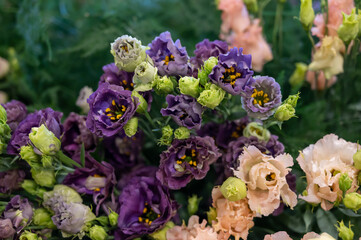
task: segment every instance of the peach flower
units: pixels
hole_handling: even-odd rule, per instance
[[[264,240],[292,240],[288,234],[284,231],[279,231],[281,232],[277,232],[271,235],[270,234],[265,236]]]
[[[316,72],[312,71],[308,71],[306,74],[306,79],[311,85],[311,89],[314,90],[324,90],[324,89],[332,86],[337,81],[337,77],[336,76],[332,76],[331,78],[326,81],[326,79],[323,71],[318,71],[317,74],[317,82],[316,79]]]
[[[310,145],[301,152],[297,159],[300,166],[306,175],[307,181],[307,194],[304,196],[300,196],[300,198],[310,203],[317,204],[321,203],[321,207],[325,210],[330,210],[333,206],[335,201],[340,199],[342,195],[342,192],[339,187],[339,178],[342,173],[348,173],[348,175],[352,180],[352,185],[348,192],[354,192],[357,188],[357,178],[358,170],[353,167],[353,156],[357,149],[357,144],[346,141],[333,134],[330,134],[325,136],[314,144]]]
[[[249,229],[254,226],[253,218],[256,214],[250,210],[247,199],[243,199],[238,201],[230,201],[223,196],[221,192],[219,187],[215,187],[212,191],[213,207],[217,208],[216,209],[217,215],[216,221],[212,221],[212,225],[215,231],[219,233],[218,240],[228,240],[231,235],[237,239],[241,238],[246,240],[248,235]]]
[[[275,158],[264,154],[257,148],[254,146],[250,146],[246,148],[245,147],[242,155],[238,159],[239,164],[238,168],[234,171],[234,175],[244,181],[248,187],[247,196],[249,203],[250,209],[262,215],[267,216],[280,206],[281,197],[284,203],[292,208],[297,204],[297,196],[289,187],[286,180],[286,176],[291,170],[290,168],[293,164],[293,158],[288,154],[284,154],[280,155]]]
[[[242,0],[220,0],[218,7],[218,9],[223,11],[221,16],[222,20],[221,31],[221,36],[223,36],[223,38],[228,35],[231,31],[236,32],[243,32],[250,24],[250,20],[249,15],[247,9]]]
[[[313,232],[311,232],[304,235],[304,237],[300,240],[336,240],[336,239],[329,235],[330,234],[324,233],[323,233],[320,235]]]
[[[167,231],[166,235],[167,239],[178,240],[217,240],[218,236],[216,232],[210,227],[206,227],[207,221],[203,220],[201,224],[199,224],[199,217],[195,215],[194,215],[189,218],[188,223],[188,228],[183,222],[183,226],[175,226]]]

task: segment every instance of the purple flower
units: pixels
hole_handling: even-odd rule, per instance
[[[244,129],[250,121],[248,117],[244,117],[240,119],[235,121],[229,122],[228,121],[223,124],[219,127],[219,134],[217,135],[216,142],[217,145],[225,149],[228,146],[229,142],[233,141],[237,139],[242,136],[243,136],[243,131]]]
[[[128,183],[132,178],[137,176],[140,177],[154,177],[156,176],[156,172],[158,169],[158,168],[154,166],[150,166],[138,165],[130,170],[130,172],[122,176],[117,185],[119,190],[121,190],[125,187],[126,187]]]
[[[13,227],[12,221],[9,219],[0,219],[0,239],[4,239],[11,238],[11,240],[15,233],[15,231]]]
[[[81,194],[87,194],[93,196],[93,201],[97,207],[96,208],[97,215],[101,205],[106,199],[110,195],[114,185],[116,184],[116,180],[113,167],[109,163],[105,162],[100,163],[95,161],[92,168],[77,168],[74,172],[67,175],[62,183],[71,187]]]
[[[138,105],[139,105],[138,99],[131,96],[131,91],[125,90],[121,87],[116,85],[112,85],[105,83],[100,85],[96,91],[89,97],[88,101],[90,108],[86,122],[87,127],[95,134],[100,137],[107,136],[112,136],[122,131],[124,126],[128,121],[134,115]]]
[[[99,84],[100,85],[104,83],[109,83],[109,84],[121,86],[126,90],[132,91],[134,86],[133,81],[134,72],[128,72],[121,70],[119,70],[115,63],[111,63],[107,65],[106,65],[102,68],[104,72],[100,79]]]
[[[174,121],[180,126],[188,127],[186,128],[190,129],[194,128],[198,130],[201,126],[202,114],[203,110],[201,105],[193,98],[189,96],[185,95],[176,95],[178,96],[171,95],[167,95],[166,100],[169,107],[161,109],[161,114],[164,116],[171,116]]]
[[[233,95],[244,95],[246,91],[250,91],[253,80],[252,76],[254,71],[251,70],[251,55],[243,55],[242,53],[243,49],[232,48],[227,54],[220,54],[218,63],[212,70],[211,74],[208,75],[211,81],[219,86],[227,92]]]
[[[50,108],[46,108],[35,112],[30,114],[22,121],[20,123],[16,129],[13,133],[9,143],[7,149],[8,154],[19,154],[21,146],[27,145],[29,143],[29,139],[28,135],[33,127],[40,127],[43,123],[47,128],[48,130],[52,131],[57,138],[61,138],[60,137],[63,131],[63,127],[61,123],[61,119],[63,114],[61,112],[55,111]]]
[[[169,148],[160,155],[160,165],[156,175],[158,179],[163,184],[167,186],[171,189],[179,189],[185,186],[194,178],[198,180],[205,177],[210,167],[210,164],[214,163],[221,155],[214,141],[211,137],[193,137],[195,136],[182,140],[174,140]]]
[[[82,143],[86,151],[91,151],[95,150],[97,142],[97,137],[93,134],[89,130],[86,126],[86,116],[79,115],[72,112],[64,122],[64,133],[61,140],[61,145],[64,150],[71,155],[74,155],[74,153],[80,151]]]
[[[24,179],[25,177],[25,173],[24,171],[15,169],[16,170],[11,170],[4,172],[0,172],[0,193],[11,193],[12,190],[16,190],[20,188],[21,183]]]
[[[164,76],[164,75],[171,76],[185,76],[191,71],[188,61],[189,58],[185,47],[182,47],[179,39],[174,43],[171,37],[171,35],[168,31],[162,33],[152,41],[149,45],[150,49],[145,52],[152,58],[155,65],[158,69],[159,75]]]
[[[27,110],[26,106],[22,102],[15,100],[11,100],[11,101],[4,104],[0,104],[5,108],[7,115],[7,123],[12,131],[13,133],[21,121],[25,119],[27,115]]]
[[[177,206],[176,202],[172,200],[168,188],[160,184],[160,183],[155,177],[134,177],[129,181],[127,185],[123,190],[119,198],[120,210],[119,208],[118,228],[115,234],[115,239],[122,239],[126,240],[135,238],[145,234],[149,234],[161,228],[176,214]]]
[[[196,49],[194,52],[195,56],[190,59],[190,61],[194,66],[194,67],[198,69],[199,68],[203,65],[205,60],[212,56],[217,57],[221,54],[226,54],[228,50],[228,45],[227,43],[223,41],[217,40],[211,42],[207,39],[204,40],[196,44]]]
[[[271,116],[276,108],[280,106],[282,97],[280,89],[280,85],[271,77],[265,76],[258,76],[253,79],[255,80],[252,85],[253,89],[248,91],[246,95],[242,97],[242,106],[247,112],[249,116],[257,118],[264,120]]]
[[[10,201],[7,205],[3,214],[4,217],[11,220],[14,227],[18,232],[22,229],[29,223],[32,218],[33,214],[33,210],[31,206],[26,198],[21,199],[19,195],[15,195]]]
[[[121,132],[111,137],[105,137],[104,139],[105,157],[110,160],[113,165],[118,169],[125,169],[130,168],[138,164],[142,160],[140,156],[140,152],[142,148],[143,139],[143,135],[140,131],[131,137],[127,137],[124,132]]]

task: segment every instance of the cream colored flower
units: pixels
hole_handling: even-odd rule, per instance
[[[303,150],[298,157],[297,160],[300,166],[306,175],[307,181],[307,196],[300,196],[300,198],[310,203],[317,204],[321,203],[321,207],[325,210],[330,210],[333,206],[334,202],[342,197],[342,192],[339,187],[339,178],[342,173],[347,173],[349,177],[353,180],[351,188],[347,192],[354,192],[357,188],[357,178],[358,170],[353,167],[353,155],[357,150],[357,144],[346,141],[333,134],[330,134],[325,136],[314,144],[311,145]]]
[[[266,235],[264,239],[265,240],[292,240],[288,234],[284,231],[279,231],[281,232],[277,232],[271,235],[271,234]]]
[[[308,233],[300,240],[336,240],[336,239],[329,235],[330,234],[324,233],[323,233],[320,235],[313,232],[309,233]]]
[[[0,57],[0,79],[5,76],[6,76],[9,71],[9,62],[5,59]]]
[[[262,215],[267,216],[280,206],[281,198],[284,203],[292,208],[297,204],[297,196],[289,187],[286,180],[286,176],[291,170],[290,168],[293,164],[293,158],[288,154],[284,154],[280,155],[275,158],[264,154],[257,148],[254,146],[250,146],[244,149],[243,154],[238,158],[239,166],[234,172],[235,176],[243,180],[246,184],[248,189],[247,193],[250,209]]]
[[[225,198],[222,194],[219,187],[215,187],[212,192],[213,207],[216,208],[217,216],[216,221],[212,221],[212,225],[215,231],[219,233],[218,240],[228,240],[231,235],[237,239],[241,238],[246,240],[248,235],[249,229],[254,226],[253,218],[256,214],[250,210],[247,199],[243,199],[238,201],[230,201]]]
[[[80,92],[78,98],[76,102],[76,105],[81,108],[84,113],[88,113],[89,109],[89,103],[88,105],[87,100],[89,97],[93,92],[93,91],[90,87],[86,86],[80,90]]]

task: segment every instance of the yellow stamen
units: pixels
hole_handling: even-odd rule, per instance
[[[98,178],[102,177],[102,176],[98,174],[94,174],[93,177],[97,177]]]
[[[262,103],[259,99],[258,103],[261,107]]]
[[[234,75],[230,75],[230,79],[233,80],[237,77]]]
[[[112,105],[115,106],[116,104],[115,105],[115,100],[112,100]]]
[[[112,117],[109,119],[114,120],[115,120],[115,117]]]
[[[138,217],[138,221],[141,222],[144,220],[140,217]]]
[[[257,104],[257,100],[254,99],[253,102],[254,106],[255,105]]]
[[[95,188],[94,190],[95,192],[99,192],[100,190],[100,188]]]
[[[143,213],[146,213],[147,212],[147,208],[144,208],[143,211]]]
[[[127,108],[123,105],[122,106],[121,110],[124,112],[125,112]]]
[[[145,222],[148,223],[149,223],[149,219],[146,219]]]
[[[152,221],[149,221],[149,225],[151,225]]]
[[[193,163],[193,161],[190,161],[189,164],[192,165]]]
[[[186,155],[183,155],[180,159],[184,160],[186,157]]]
[[[120,119],[122,116],[122,114],[119,114],[115,117],[118,119]]]
[[[133,83],[129,83],[131,84],[129,85],[133,87],[135,85]]]
[[[106,108],[105,112],[110,112],[112,110],[110,108]]]
[[[126,80],[122,80],[123,85],[124,84],[127,84],[127,81]]]
[[[106,115],[109,117],[112,117],[114,115],[110,113]]]
[[[160,215],[160,214],[158,214],[157,216],[159,219]]]

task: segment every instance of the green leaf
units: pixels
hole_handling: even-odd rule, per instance
[[[338,234],[335,225],[337,224],[337,220],[335,216],[329,211],[325,211],[321,208],[319,208],[316,213],[316,217],[317,223],[321,231],[321,232],[325,232],[336,238]]]
[[[57,154],[57,156],[61,162],[68,166],[72,167],[74,165],[80,168],[82,168],[82,166],[78,163],[72,159],[68,157],[61,151],[60,150]]]

